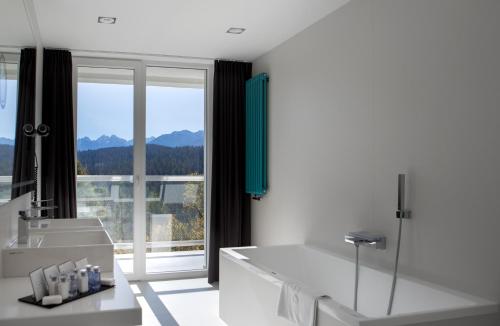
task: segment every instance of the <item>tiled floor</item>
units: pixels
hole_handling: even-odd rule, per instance
[[[158,325],[177,326],[223,326],[227,325],[218,317],[218,289],[207,283],[207,278],[197,278],[178,280],[141,282],[131,283],[131,287],[137,298],[142,308],[143,320],[143,326],[154,326]]]

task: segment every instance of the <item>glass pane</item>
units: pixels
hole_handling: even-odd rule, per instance
[[[155,273],[192,270],[205,269],[204,237],[205,239],[204,198],[204,124],[205,100],[205,70],[153,67],[147,67],[146,103],[146,265],[146,273]]]
[[[16,124],[17,102],[17,86],[18,88],[17,76],[18,64],[6,63],[6,81],[0,81],[0,96],[4,96],[5,100],[5,107],[0,107],[0,204],[4,203],[10,200],[11,194],[12,171]]]
[[[100,218],[110,236],[115,244],[115,257],[125,273],[133,273],[133,126],[133,83],[134,71],[127,69],[95,68],[91,67],[78,67],[77,112],[77,208],[78,218]]]

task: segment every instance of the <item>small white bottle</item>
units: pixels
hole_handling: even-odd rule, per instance
[[[61,296],[63,300],[67,299],[69,296],[69,283],[65,274],[62,274],[60,277],[58,285],[58,292]]]
[[[89,284],[87,270],[85,269],[81,269],[79,273],[79,277],[78,282],[79,280],[79,292],[82,293],[87,293],[89,289]]]
[[[53,275],[51,275],[47,283],[48,283],[48,288],[49,296],[56,295],[58,294],[58,280],[57,276]]]

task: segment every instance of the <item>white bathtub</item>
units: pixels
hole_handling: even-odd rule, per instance
[[[400,275],[397,285],[392,316],[386,316],[392,278],[392,274],[367,267],[361,266],[358,299],[358,313],[353,311],[354,262],[350,260],[315,247],[302,245],[232,248],[220,249],[220,317],[230,326],[292,326],[293,324],[275,314],[281,285],[284,279],[291,279],[315,289],[323,291],[329,298],[320,299],[318,317],[318,326],[344,326],[348,325],[371,326],[420,325],[433,326],[500,326],[499,307],[497,303],[448,289],[432,284]]]

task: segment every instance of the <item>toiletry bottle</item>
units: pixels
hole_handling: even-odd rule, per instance
[[[61,274],[59,280],[58,287],[58,291],[59,295],[61,295],[63,300],[67,299],[69,295],[69,283],[67,279],[67,275],[65,274]]]
[[[78,294],[78,284],[77,275],[73,273],[71,275],[70,273],[69,291],[69,297],[72,298],[76,297]]]
[[[94,266],[92,269],[92,283],[91,281],[93,291],[99,291],[101,287],[101,276],[100,267],[98,266]]]
[[[58,280],[57,276],[53,275],[51,275],[47,283],[48,283],[48,291],[50,296],[58,294]]]
[[[75,274],[77,281],[79,278],[79,270],[80,269],[76,268],[73,270],[73,274]]]
[[[86,269],[82,269],[80,270],[79,279],[79,292],[82,293],[87,293],[89,289],[88,283],[89,283],[88,279],[88,275]]]
[[[91,292],[92,289],[93,275],[92,269],[92,265],[89,264],[85,266],[87,274],[88,282],[88,288]]]

